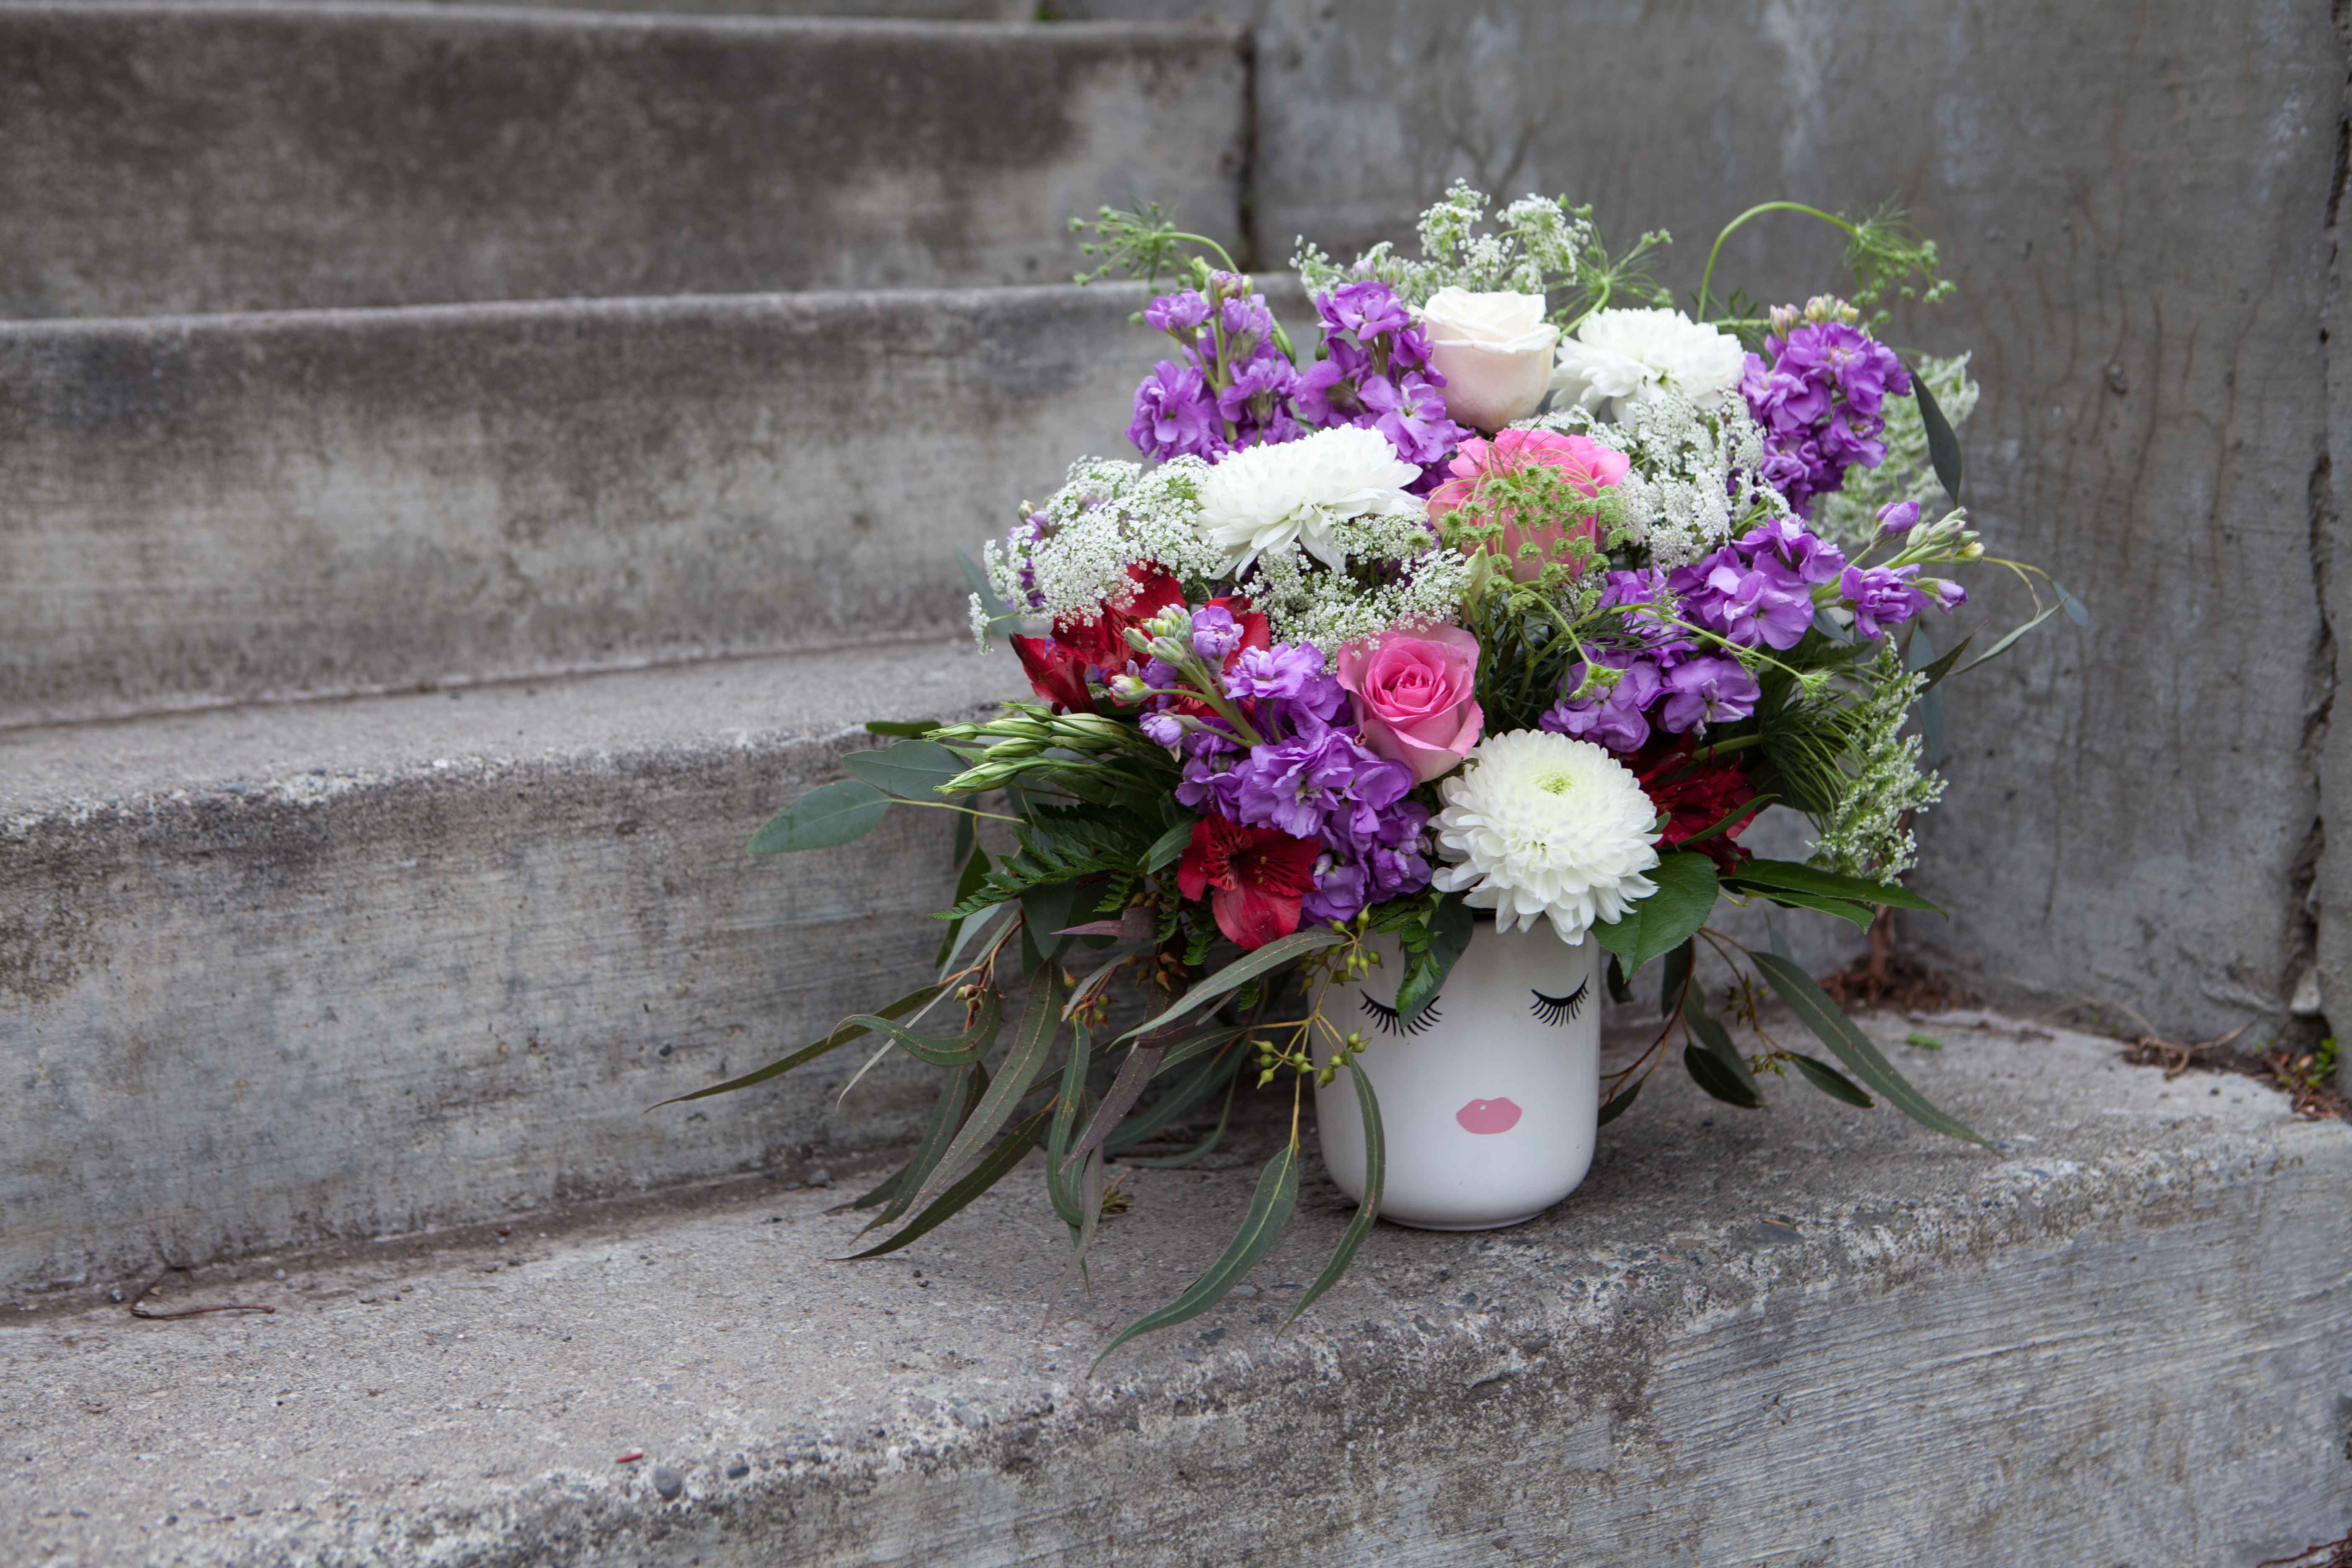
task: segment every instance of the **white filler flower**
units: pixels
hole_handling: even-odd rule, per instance
[[[1652,826],[1657,814],[1633,774],[1601,745],[1546,731],[1519,731],[1489,736],[1470,752],[1465,771],[1441,784],[1446,807],[1432,821],[1445,865],[1433,880],[1441,891],[1466,891],[1465,903],[1496,910],[1499,932],[1533,928],[1538,916],[1549,916],[1561,941],[1580,946],[1587,929],[1622,917],[1633,902],[1656,890],[1643,873],[1659,864]]]
[[[1559,393],[1558,406],[1572,400],[1597,413],[1606,400],[1616,400],[1621,419],[1625,406],[1671,394],[1705,407],[1738,385],[1744,367],[1744,353],[1736,338],[1670,309],[1612,309],[1595,311],[1558,351],[1552,384]]]
[[[1248,447],[1227,455],[1209,470],[1201,486],[1199,528],[1204,540],[1226,552],[1226,574],[1238,576],[1261,552],[1284,551],[1296,542],[1333,570],[1344,565],[1344,552],[1329,533],[1332,523],[1371,515],[1420,515],[1425,504],[1403,489],[1420,477],[1421,469],[1402,460],[1378,429],[1340,426],[1283,444]]]

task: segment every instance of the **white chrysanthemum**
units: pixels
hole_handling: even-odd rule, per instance
[[[1345,552],[1329,531],[1333,523],[1374,515],[1425,515],[1425,504],[1403,489],[1421,477],[1419,468],[1401,459],[1379,430],[1342,426],[1282,444],[1248,447],[1227,455],[1208,470],[1200,486],[1201,537],[1226,554],[1225,572],[1237,576],[1263,552],[1280,551],[1295,542],[1335,570],[1344,564]]]
[[[1621,919],[1633,902],[1655,891],[1655,884],[1642,874],[1656,866],[1654,809],[1632,772],[1599,744],[1542,731],[1520,731],[1488,736],[1470,752],[1465,771],[1441,784],[1446,805],[1432,822],[1445,865],[1433,878],[1441,891],[1466,891],[1465,903],[1496,911],[1498,931],[1532,928],[1538,916],[1548,916],[1563,942],[1579,946],[1590,927]]]
[[[1680,310],[1662,309],[1605,309],[1592,313],[1558,350],[1552,384],[1563,403],[1573,400],[1596,412],[1606,400],[1616,400],[1619,418],[1626,408],[1671,393],[1696,405],[1707,405],[1739,384],[1745,354],[1737,339],[1715,327],[1696,323]]]

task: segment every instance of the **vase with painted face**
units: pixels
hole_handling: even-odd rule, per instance
[[[1434,1000],[1410,1022],[1400,1018],[1393,1003],[1404,966],[1394,937],[1374,940],[1382,962],[1356,984],[1333,984],[1324,999],[1323,1015],[1342,1032],[1360,1027],[1369,1043],[1358,1059],[1375,1090],[1387,1158],[1380,1217],[1419,1229],[1473,1230],[1507,1226],[1531,1218],[1571,1194],[1590,1169],[1598,1130],[1601,946],[1590,934],[1580,945],[1564,944],[1548,923],[1506,935],[1482,921]],[[1351,1079],[1343,1073],[1316,1092],[1319,1138],[1327,1170],[1342,1191],[1360,1202],[1367,1176],[1362,1118]]]

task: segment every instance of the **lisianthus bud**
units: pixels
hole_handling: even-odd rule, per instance
[[[1122,704],[1133,704],[1141,701],[1150,695],[1151,689],[1139,678],[1130,673],[1123,672],[1113,676],[1108,683],[1108,689],[1115,700]]]
[[[1894,537],[1905,534],[1917,525],[1921,516],[1921,508],[1916,501],[1893,502],[1878,510],[1876,516],[1879,537]]]

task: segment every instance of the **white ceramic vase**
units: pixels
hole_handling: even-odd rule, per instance
[[[1341,1031],[1360,1027],[1370,1042],[1359,1059],[1376,1091],[1387,1160],[1380,1216],[1405,1226],[1433,1230],[1478,1230],[1510,1226],[1533,1217],[1573,1192],[1589,1170],[1595,1144],[1599,1102],[1600,943],[1590,936],[1578,947],[1562,943],[1548,923],[1505,936],[1483,921],[1432,1005],[1408,1031],[1392,1005],[1403,968],[1394,938],[1376,939],[1382,962],[1359,984],[1334,984],[1325,997],[1324,1013]],[[1367,1174],[1362,1121],[1352,1082],[1344,1073],[1316,1094],[1319,1137],[1326,1167],[1341,1190],[1360,1202]]]

